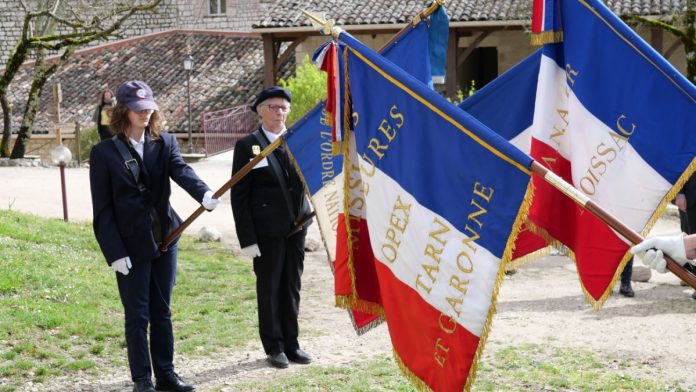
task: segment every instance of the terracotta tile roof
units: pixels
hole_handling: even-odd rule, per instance
[[[61,106],[62,123],[78,121],[92,126],[92,116],[99,92],[107,85],[115,91],[119,84],[127,80],[138,79],[150,84],[156,99],[162,108],[170,131],[187,132],[187,114],[186,71],[182,68],[187,44],[191,46],[194,59],[194,68],[191,75],[191,97],[192,127],[195,133],[200,129],[199,119],[202,113],[224,109],[251,102],[263,85],[263,42],[256,34],[241,34],[192,31],[170,31],[90,49],[75,54],[47,84],[43,92],[41,105],[34,130],[35,134],[46,132],[48,121],[47,109],[52,98],[52,82],[61,82],[63,100]],[[10,99],[14,105],[13,116],[13,130],[18,130],[31,82],[32,67],[24,67],[10,86]],[[279,72],[279,79],[290,76],[294,68],[294,57],[290,56]]]
[[[354,0],[314,0],[296,1],[276,0],[274,4],[269,5],[268,16],[251,27],[254,28],[291,28],[311,25],[301,12],[302,9],[326,13],[328,17],[334,19],[339,26],[375,24],[398,24],[408,22],[431,2],[430,0],[386,0],[376,1]],[[445,6],[452,22],[492,21],[528,21],[531,17],[531,0],[448,0]],[[662,15],[670,15],[678,10],[684,9],[687,0],[609,0],[605,3],[618,14]]]

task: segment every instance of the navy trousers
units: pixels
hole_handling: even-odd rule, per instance
[[[627,263],[624,268],[620,276],[620,280],[622,285],[626,285],[630,286],[631,284],[632,271],[633,261],[633,256]]]
[[[175,246],[149,262],[137,263],[126,276],[116,272],[119,292],[125,313],[125,333],[128,355],[128,360],[133,381],[144,379],[150,379],[153,370],[155,377],[159,378],[174,371],[173,365],[174,343],[170,307],[172,291],[175,282],[178,248]],[[150,344],[148,350],[148,324],[150,328]]]
[[[254,258],[254,270],[256,277],[256,287],[260,337],[266,354],[275,354],[299,348],[298,337],[299,332],[298,317],[300,300],[301,276],[303,272],[304,248],[306,233],[306,228],[289,238],[258,237],[258,244],[262,256]]]

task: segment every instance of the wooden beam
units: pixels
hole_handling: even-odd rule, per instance
[[[275,70],[276,66],[276,55],[275,44],[273,35],[268,35],[265,34],[261,36],[263,40],[264,58],[264,87],[270,87],[276,84]]]
[[[302,37],[294,40],[291,44],[278,58],[274,68],[274,72],[277,73],[290,56],[294,54],[295,50],[307,37]]]
[[[447,97],[454,100],[456,97],[458,85],[457,74],[458,67],[457,54],[458,40],[459,36],[456,29],[450,29],[449,32],[447,53],[446,56],[446,75],[445,80]]]
[[[479,45],[492,31],[482,31],[467,48],[463,54],[458,58],[457,63],[457,68],[461,67],[463,63]]]
[[[663,30],[658,28],[653,27],[651,28],[650,29],[650,41],[651,45],[658,53],[662,54],[663,50]]]
[[[680,46],[681,46],[682,42],[679,40],[675,40],[675,41],[668,49],[663,55],[665,59],[669,59]]]

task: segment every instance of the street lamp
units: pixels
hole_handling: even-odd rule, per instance
[[[193,58],[189,52],[184,60],[184,68],[187,74],[187,85],[186,83],[187,91],[187,97],[188,119],[188,152],[189,154],[193,153],[192,136],[191,108],[190,95],[190,78],[191,72],[193,68],[194,62]]]
[[[61,185],[62,195],[63,213],[64,221],[68,222],[67,201],[66,193],[65,176],[65,165],[72,160],[72,156],[71,151],[67,147],[61,144],[51,150],[51,156],[52,162],[60,167]]]

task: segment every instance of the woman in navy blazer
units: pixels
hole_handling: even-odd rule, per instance
[[[175,136],[161,131],[162,119],[151,90],[144,82],[130,81],[120,86],[117,93],[117,102],[111,118],[111,128],[115,136],[94,146],[90,155],[90,181],[93,209],[93,226],[96,238],[108,264],[116,273],[118,287],[125,314],[125,332],[130,370],[136,392],[155,391],[150,377],[154,371],[157,391],[192,391],[194,387],[183,382],[173,370],[173,337],[170,308],[171,295],[175,280],[177,261],[177,246],[175,241],[166,251],[159,251],[158,244],[166,235],[180,225],[181,220],[169,203],[171,178],[207,209],[212,210],[218,202],[209,188],[182,159]],[[131,164],[137,163],[141,186],[127,165],[129,159]],[[147,335],[148,323],[150,328],[150,343],[149,350]]]

